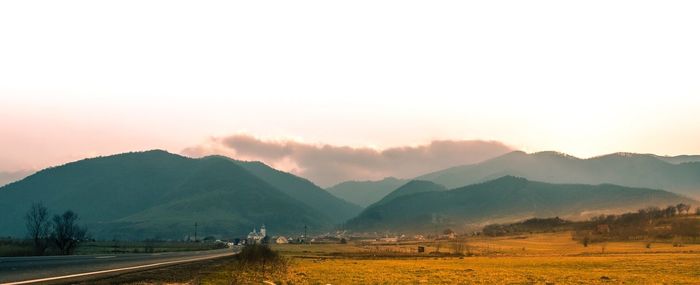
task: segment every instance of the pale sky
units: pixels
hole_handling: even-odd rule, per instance
[[[620,151],[669,155],[700,154],[700,1],[378,1],[0,1],[0,172],[37,169],[91,156],[157,148],[177,153],[220,137],[242,134],[268,140],[291,140],[305,143],[385,149],[395,147],[424,145],[436,140],[494,140],[524,151],[554,150],[585,157]]]

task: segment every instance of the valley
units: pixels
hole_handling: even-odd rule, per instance
[[[107,284],[117,281],[135,284],[135,280],[146,280],[148,285],[162,282],[178,282],[198,284],[226,284],[231,280],[241,280],[247,284],[265,281],[277,284],[462,284],[514,284],[655,284],[659,282],[674,284],[695,284],[700,276],[696,269],[700,264],[700,244],[687,244],[681,247],[674,246],[671,242],[654,242],[649,249],[644,241],[611,242],[596,244],[585,247],[571,238],[571,232],[559,232],[499,237],[476,237],[449,241],[429,242],[368,243],[329,244],[273,245],[272,249],[277,251],[288,261],[284,272],[265,273],[261,271],[241,273],[234,261],[225,259],[212,262],[205,269],[195,264],[155,270],[150,272],[128,274],[112,279],[101,280],[94,284]],[[418,246],[425,246],[425,253],[416,252]]]
[[[264,282],[278,284],[452,284],[533,283],[537,284],[600,283],[644,283],[652,279],[672,283],[693,283],[700,278],[694,268],[700,265],[700,203],[687,190],[696,187],[694,157],[617,156],[606,171],[622,173],[630,169],[643,176],[649,163],[669,169],[667,174],[658,174],[654,184],[642,179],[632,186],[607,183],[623,177],[604,173],[582,183],[579,168],[562,165],[562,160],[583,163],[572,157],[549,153],[523,154],[515,152],[474,165],[452,168],[411,179],[393,179],[343,183],[326,190],[306,179],[259,162],[236,160],[223,156],[191,158],[157,150],[86,159],[46,169],[0,188],[0,214],[7,218],[0,221],[0,253],[7,256],[34,256],[37,243],[26,237],[28,210],[40,206],[51,212],[79,213],[76,222],[89,232],[73,252],[54,248],[54,233],[44,235],[47,245],[43,254],[73,253],[76,259],[89,260],[95,254],[147,263],[146,255],[207,255],[202,259],[171,258],[172,264],[152,267],[145,265],[117,274],[100,274],[74,280],[88,284],[159,284],[165,282],[197,284],[247,284]],[[118,266],[104,259],[102,269]],[[556,169],[556,176],[541,176],[544,172]],[[656,185],[669,186],[673,191],[650,187]],[[255,232],[262,225],[270,231]],[[61,224],[53,219],[54,230]],[[503,160],[508,169],[499,168]]]

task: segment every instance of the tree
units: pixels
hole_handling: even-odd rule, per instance
[[[674,206],[668,206],[664,211],[665,218],[666,217],[672,217],[676,215],[677,211],[676,207]]]
[[[681,203],[680,203],[676,205],[677,212],[680,214],[685,213],[689,213],[691,206],[687,204]]]
[[[33,204],[25,216],[27,231],[29,236],[33,243],[34,250],[36,255],[43,255],[47,248],[51,225],[49,221],[49,215],[48,210],[41,202]]]
[[[79,218],[77,214],[70,210],[69,210],[60,215],[54,215],[52,220],[53,224],[53,232],[51,235],[51,240],[61,252],[62,254],[67,255],[72,254],[79,244],[85,240],[87,236],[87,229],[76,224]]]
[[[588,247],[588,246],[590,242],[590,238],[589,236],[585,236],[582,240],[581,243],[582,243],[584,247]]]

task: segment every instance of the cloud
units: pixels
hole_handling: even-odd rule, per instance
[[[34,173],[36,171],[30,170],[20,170],[16,171],[0,171],[0,187],[5,185],[22,179]]]
[[[424,145],[395,147],[380,150],[364,147],[337,146],[325,144],[311,144],[290,140],[264,140],[248,135],[239,134],[220,138],[212,138],[206,143],[183,150],[184,155],[198,157],[215,154],[223,155],[242,160],[259,160],[273,167],[307,178],[324,187],[348,180],[375,180],[390,176],[402,178],[412,178],[430,172],[454,166],[475,163],[512,151],[513,149],[500,142],[473,140],[436,140]]]

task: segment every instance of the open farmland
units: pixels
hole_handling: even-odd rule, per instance
[[[414,242],[391,244],[370,244],[362,243],[295,245],[274,245],[273,248],[289,259],[287,273],[265,276],[257,275],[258,281],[266,280],[279,284],[597,284],[700,284],[700,244],[664,242],[618,242],[594,243],[586,247],[571,239],[571,233],[565,232],[492,238],[480,237],[460,241]],[[222,273],[232,268],[223,267],[220,272],[201,279],[203,284],[227,284],[227,274]],[[426,246],[425,253],[417,253],[416,248],[420,245]]]
[[[644,284],[673,283],[700,284],[700,254],[664,253],[651,255],[644,254],[585,256],[536,256],[524,257],[520,256],[441,258],[393,259],[389,258],[373,259],[347,259],[341,258],[319,259],[295,259],[288,276],[287,283],[302,284],[410,284],[414,283],[441,284],[467,283],[472,284],[530,283],[547,284],[574,284],[611,283]]]

